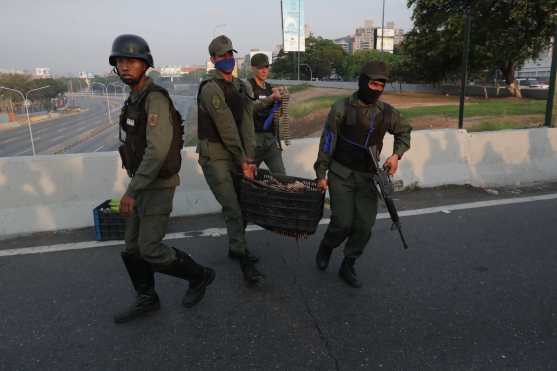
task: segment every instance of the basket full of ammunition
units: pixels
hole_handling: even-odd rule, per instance
[[[259,169],[254,181],[242,177],[240,182],[239,191],[240,203],[245,220],[269,230],[280,234],[296,238],[305,238],[314,233],[323,214],[324,194],[318,187],[315,180],[272,174],[266,170]]]

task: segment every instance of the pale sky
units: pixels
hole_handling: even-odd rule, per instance
[[[113,39],[119,34],[128,33],[139,34],[147,40],[153,53],[156,66],[173,65],[204,64],[207,57],[207,46],[216,30],[216,35],[224,33],[232,39],[235,47],[243,57],[252,48],[271,51],[282,42],[280,0],[193,1],[177,0],[0,0],[0,69],[24,69],[31,70],[37,67],[50,67],[54,74],[75,74],[80,71],[99,72],[109,71],[108,57]],[[382,0],[305,0],[305,21],[315,35],[333,39],[354,33],[354,29],[369,18],[380,26]],[[411,12],[406,6],[406,0],[385,0],[385,22],[394,21],[396,26],[408,31],[411,27]]]

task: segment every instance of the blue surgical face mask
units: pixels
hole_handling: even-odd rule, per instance
[[[235,59],[232,57],[224,59],[223,59],[215,63],[215,67],[219,70],[225,73],[230,73],[234,70],[235,64]]]

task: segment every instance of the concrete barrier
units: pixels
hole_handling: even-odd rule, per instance
[[[92,209],[106,199],[120,197],[125,190],[128,180],[116,152],[25,157],[0,158],[0,238],[9,236],[34,232],[78,228],[92,225]],[[557,180],[557,128],[538,128],[534,129],[476,133],[452,129],[415,131],[412,135],[412,149],[405,155],[396,178],[402,181],[404,187],[432,187],[450,184],[461,185],[468,184],[480,187],[514,185]],[[199,166],[194,148],[188,148],[183,151],[184,160],[180,175],[183,182],[176,192],[173,215],[180,216],[218,212],[220,208],[207,186]],[[295,141],[283,151],[288,174],[309,178],[315,177],[313,167],[318,147],[318,138],[308,138]],[[383,155],[391,153],[393,138],[387,135]]]

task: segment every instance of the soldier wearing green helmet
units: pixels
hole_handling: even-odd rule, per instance
[[[321,271],[327,268],[332,252],[346,240],[344,251],[344,258],[338,274],[349,286],[356,287],[362,286],[354,268],[356,259],[361,256],[371,236],[371,231],[376,219],[378,198],[372,186],[372,163],[368,148],[374,148],[378,156],[381,151],[384,135],[388,132],[394,136],[394,151],[387,159],[384,166],[388,167],[391,175],[396,173],[399,161],[410,146],[411,127],[392,106],[379,100],[389,76],[388,66],[382,62],[371,61],[363,66],[359,79],[359,89],[351,96],[335,103],[331,108],[322,133],[317,160],[314,166],[321,190],[329,189],[331,206],[331,221],[317,252],[316,259],[317,266]]]
[[[136,300],[129,308],[115,316],[115,323],[123,323],[158,310],[161,306],[155,288],[154,272],[158,272],[189,281],[189,286],[182,300],[184,306],[191,307],[203,298],[206,288],[215,278],[215,271],[197,263],[187,253],[161,243],[165,236],[172,207],[175,189],[180,183],[179,172],[181,164],[181,150],[183,146],[183,129],[181,116],[175,108],[167,91],[153,83],[146,75],[147,70],[155,65],[147,41],[136,35],[121,35],[114,40],[109,60],[115,71],[131,90],[120,115],[120,136],[122,143],[119,149],[123,165],[131,179],[126,191],[120,201],[120,213],[126,217],[125,248],[121,256],[137,294]]]

